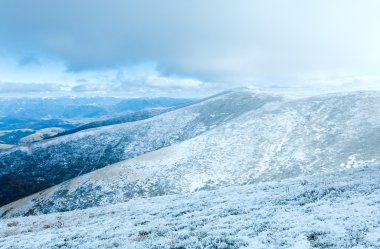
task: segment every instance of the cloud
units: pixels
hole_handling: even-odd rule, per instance
[[[81,84],[73,87],[70,89],[74,92],[90,92],[105,91],[110,90],[105,87],[106,86],[95,84]]]
[[[33,65],[34,64],[40,65],[40,62],[38,58],[34,56],[25,56],[20,59],[18,65],[19,63],[19,66]]]
[[[178,75],[208,81],[226,81],[231,82],[254,77],[264,80],[293,79],[298,73],[320,71],[344,71],[352,74],[376,72],[380,63],[380,18],[378,14],[380,10],[380,3],[376,1],[326,1],[281,1],[277,0],[261,1],[240,0],[234,1],[147,1],[109,0],[56,1],[42,0],[28,1],[15,0],[0,2],[0,43],[3,48],[21,53],[32,52],[49,55],[63,60],[71,71],[129,66],[149,61],[157,63],[158,69],[164,76]]]
[[[34,92],[32,93],[45,92],[51,92],[60,91],[61,89],[58,85],[45,83],[26,83],[6,82],[1,82],[0,80],[0,94],[8,93],[27,93]]]
[[[163,88],[198,88],[202,86],[202,82],[197,80],[189,79],[170,78],[168,77],[150,76],[145,80],[145,84],[152,87]]]
[[[79,93],[82,92],[103,92],[114,93],[127,92],[131,90],[131,89],[140,88],[147,92],[154,90],[170,91],[173,89],[187,90],[198,89],[203,86],[203,82],[197,80],[185,78],[177,78],[165,77],[156,75],[140,76],[132,75],[128,75],[119,72],[116,76],[112,81],[112,84],[102,83],[88,83],[76,85],[71,88],[71,91]]]

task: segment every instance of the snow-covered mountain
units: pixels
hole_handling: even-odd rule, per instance
[[[81,131],[89,129],[95,128],[112,125],[125,123],[138,121],[150,118],[155,116],[175,109],[175,107],[170,108],[162,108],[146,109],[139,111],[132,112],[121,115],[114,117],[109,117],[94,121],[85,124],[75,128],[67,130],[49,138],[49,139],[53,138],[67,135],[75,133]]]
[[[304,249],[319,248],[339,249],[343,248],[372,249],[380,248],[379,236],[380,232],[380,166],[371,166],[357,169],[350,169],[343,172],[296,178],[288,180],[262,183],[236,187],[230,187],[212,191],[201,191],[189,194],[164,196],[133,200],[120,204],[61,213],[8,219],[0,219],[0,247],[4,249],[78,248],[124,248],[128,249],[179,248],[197,249],[202,248],[240,248],[271,249],[300,248]]]
[[[0,154],[0,205],[5,204],[38,191],[102,167],[177,143],[196,136],[220,125],[247,112],[257,109],[268,103],[281,101],[282,97],[252,92],[248,89],[241,89],[220,94],[191,105],[144,120],[86,130],[72,134],[31,144],[16,147]]]
[[[268,96],[252,94],[256,99],[261,96],[260,104],[228,120],[224,119],[217,127],[180,143],[145,154],[141,156],[112,165],[69,181],[0,208],[0,216],[26,215],[73,210],[126,201],[138,197],[148,197],[179,193],[184,193],[233,185],[242,185],[255,182],[281,179],[317,173],[338,171],[370,164],[380,163],[380,94],[376,92],[354,92],[356,93],[334,94],[295,100],[267,101]],[[165,120],[174,116],[169,113],[156,117]],[[203,110],[202,105],[209,107],[208,101],[198,104],[199,110]],[[234,92],[233,96],[246,96],[247,92]],[[213,120],[212,116],[208,115],[203,117],[207,120]],[[218,98],[227,97],[223,95]]]

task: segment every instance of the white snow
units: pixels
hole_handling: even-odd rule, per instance
[[[340,94],[293,100],[274,99],[262,102],[262,106],[240,110],[239,104],[220,112],[220,106],[226,107],[235,96],[244,99],[246,94],[238,93],[217,96],[198,104],[138,122],[90,130],[19,149],[33,153],[33,149],[47,147],[72,140],[78,150],[67,151],[81,156],[89,152],[102,155],[106,149],[93,150],[96,144],[111,144],[125,137],[130,138],[119,152],[129,154],[125,158],[136,157],[73,179],[0,208],[0,248],[168,248],[172,249],[195,248],[380,248],[380,166],[366,166],[380,164],[379,136],[380,128],[380,98],[378,93],[360,93]],[[8,217],[35,214],[42,215],[13,218]],[[74,211],[58,213],[64,210]]]
[[[295,178],[287,180],[224,188],[214,191],[200,191],[195,193],[178,195],[170,195],[144,199],[135,199],[124,203],[68,212],[0,220],[0,248],[37,248],[184,248],[339,248],[380,248],[380,166],[372,166],[335,173]]]
[[[285,179],[291,177],[343,170],[364,165],[380,163],[379,141],[380,137],[380,95],[373,93],[351,93],[288,101],[270,101],[259,108],[248,111],[193,138],[104,168],[56,186],[46,191],[30,196],[25,200],[18,201],[0,208],[0,216],[6,211],[6,216],[22,215],[30,211],[36,214],[53,212],[59,210],[71,210],[85,208],[102,204],[122,202],[137,197],[150,197],[160,195],[191,192],[203,189],[213,189],[222,186],[230,186],[262,181]],[[150,139],[155,137],[154,131],[159,131],[158,127],[148,132]],[[159,137],[165,137],[165,132],[161,131]],[[148,145],[136,139],[143,147]],[[135,147],[135,142],[131,143]]]

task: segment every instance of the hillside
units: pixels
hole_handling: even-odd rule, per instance
[[[335,94],[296,100],[269,102],[259,108],[253,109],[228,121],[224,121],[217,127],[178,144],[151,152],[136,158],[115,164],[66,182],[44,191],[3,207],[0,213],[7,215],[19,215],[47,213],[80,209],[112,203],[117,203],[140,197],[148,197],[179,193],[185,193],[234,185],[242,185],[255,182],[275,180],[320,173],[338,171],[370,164],[380,163],[380,152],[378,144],[380,140],[380,94],[373,92],[356,92],[358,93]],[[163,118],[165,114],[158,117]]]
[[[125,123],[138,121],[150,118],[155,116],[175,109],[176,108],[157,108],[153,109],[146,109],[144,110],[131,112],[123,115],[119,115],[116,117],[108,118],[104,118],[100,120],[93,121],[72,129],[67,130],[59,133],[54,136],[50,137],[51,138],[63,136],[71,134],[88,129],[96,128],[105,126]]]
[[[59,183],[114,163],[141,155],[191,138],[241,115],[249,111],[257,109],[269,102],[281,101],[281,97],[264,94],[258,94],[246,89],[241,89],[234,91],[226,92],[191,105],[144,120],[84,130],[72,134],[22,146],[18,146],[0,154],[0,206]]]
[[[254,248],[258,249],[303,248],[327,248],[331,249],[350,248],[380,248],[380,186],[378,181],[380,177],[380,166],[373,166],[347,170],[339,173],[332,173],[236,187],[222,188],[215,191],[202,191],[190,194],[164,196],[152,198],[133,200],[120,204],[61,213],[8,219],[0,219],[0,247],[5,249],[10,248],[27,249],[54,248],[129,248],[139,249],[168,248]]]

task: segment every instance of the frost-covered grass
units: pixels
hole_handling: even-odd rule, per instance
[[[0,220],[0,248],[147,248],[304,248],[380,248],[380,166],[373,166],[357,169],[351,169],[343,172],[326,174],[274,182],[263,183],[178,195],[170,195],[144,199],[135,199],[125,203],[62,213],[7,219]]]
[[[0,205],[6,204],[91,171],[165,147],[169,146],[194,137],[231,120],[247,112],[258,109],[267,103],[275,101],[281,101],[283,97],[264,94],[256,94],[246,89],[242,89],[224,93],[196,103],[149,118],[131,122],[121,123],[83,130],[75,133],[21,146],[17,146],[4,152],[0,152]],[[10,188],[10,184],[18,186]]]
[[[126,133],[115,132],[115,127],[108,128],[114,132],[105,133],[99,137],[99,130],[90,131],[93,138],[103,144],[99,146],[95,142],[87,145],[92,150],[87,155],[104,158],[99,161],[88,160],[80,155],[85,147],[78,148],[65,154],[54,154],[55,158],[71,163],[64,166],[50,162],[51,171],[44,168],[42,172],[49,177],[70,174],[71,176],[85,164],[93,171],[98,162],[109,162],[103,155],[114,162],[123,152],[111,146],[105,151],[95,149],[109,141],[115,142],[124,137],[131,137],[133,130],[138,131],[132,140],[123,142],[127,147],[122,150],[134,154],[133,159],[122,161],[68,181],[0,208],[0,217],[10,217],[28,214],[43,214],[61,211],[67,211],[123,202],[136,198],[185,193],[230,186],[242,185],[260,181],[270,181],[359,167],[370,164],[380,164],[380,93],[355,93],[323,96],[289,101],[275,101],[270,97],[258,95],[254,98],[248,93],[243,91],[230,95],[222,95],[183,109],[183,113],[173,112],[164,114],[126,128]],[[230,103],[235,101],[241,105],[252,98],[259,99],[252,104],[259,107],[243,111]],[[30,176],[34,176],[35,166],[20,170]],[[188,135],[177,137],[183,130],[193,131]],[[174,138],[171,142],[161,148],[162,141]],[[51,157],[47,156],[39,160],[35,158],[30,161],[39,162]],[[202,133],[193,132],[207,126]],[[184,113],[191,113],[187,122]],[[73,165],[70,158],[77,160]],[[134,155],[135,148],[140,151]],[[23,162],[29,162],[24,157]]]

